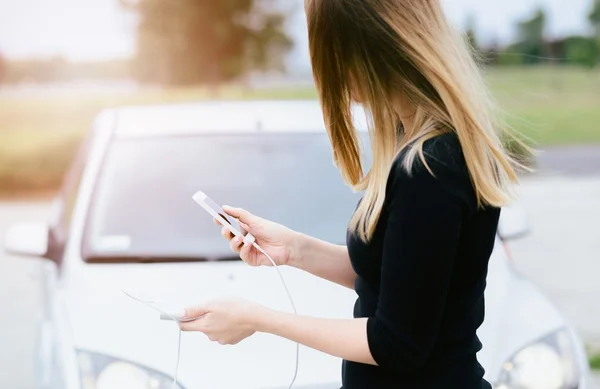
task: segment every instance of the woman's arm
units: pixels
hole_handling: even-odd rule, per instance
[[[253,316],[255,331],[267,333],[282,337],[339,358],[365,364],[376,365],[369,349],[366,326],[368,319],[325,319],[301,316],[270,310],[265,310],[265,314]]]
[[[371,354],[367,337],[367,319],[348,319],[342,320],[315,318],[295,315],[272,310],[266,307],[240,299],[221,299],[186,309],[186,313],[180,324],[182,331],[196,331],[204,333],[211,340],[224,344],[236,344],[257,332],[270,333],[337,357],[360,363],[376,365],[375,361]],[[197,319],[192,321],[186,319]]]
[[[333,244],[305,235],[299,233],[297,253],[290,262],[290,266],[303,270],[316,276],[354,290],[354,283],[357,276],[351,265],[347,247]]]

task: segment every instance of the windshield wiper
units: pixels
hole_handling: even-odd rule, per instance
[[[217,262],[237,262],[241,261],[241,259],[239,255],[235,255],[231,254],[233,255],[228,255],[212,257],[210,260],[210,261]]]
[[[84,258],[86,263],[103,264],[128,263],[170,263],[193,262],[208,262],[209,258],[205,257],[193,256],[149,256],[127,255],[91,255]]]
[[[142,255],[89,255],[84,258],[86,263],[100,264],[143,263],[141,264],[162,263],[176,263],[199,262],[236,262],[242,260],[237,256],[232,255],[214,256],[158,256],[150,255],[146,256]]]

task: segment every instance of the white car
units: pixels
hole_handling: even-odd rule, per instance
[[[190,197],[200,189],[219,202],[244,207],[255,213],[311,235],[343,245],[347,224],[358,199],[344,184],[333,163],[319,104],[315,101],[217,102],[110,110],[99,115],[75,159],[54,204],[50,223],[17,224],[9,230],[5,248],[16,255],[43,257],[43,315],[37,341],[37,389],[170,389],[177,355],[178,328],[173,322],[161,321],[153,310],[126,297],[121,291],[178,305],[198,303],[215,296],[239,295],[277,309],[291,310],[274,268],[250,268],[233,255],[206,213]],[[589,389],[587,359],[580,340],[551,303],[531,283],[515,272],[504,244],[528,230],[519,213],[506,209],[502,214],[498,240],[490,262],[486,302],[486,320],[479,332],[484,347],[478,357],[486,370],[486,378],[498,389]],[[182,340],[179,388],[225,389],[286,389],[294,371],[295,344],[261,333],[231,348],[209,342],[202,334],[185,334]],[[291,268],[281,268],[301,315],[350,318],[355,297],[354,292]],[[340,387],[340,360],[302,347],[300,355],[300,369],[296,389],[332,389]],[[358,127],[363,128],[365,121],[357,114]]]

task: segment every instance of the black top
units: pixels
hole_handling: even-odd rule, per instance
[[[354,287],[359,297],[355,306],[354,317],[368,317],[367,332],[369,348],[378,366],[365,365],[347,361],[343,362],[343,389],[387,389],[396,388],[419,389],[449,388],[472,389],[492,388],[483,378],[484,372],[475,355],[482,346],[475,332],[484,320],[484,294],[489,258],[493,249],[500,212],[497,208],[478,208],[475,194],[457,136],[449,133],[427,141],[424,146],[425,159],[436,177],[431,175],[418,157],[409,175],[402,165],[403,154],[394,162],[387,184],[385,203],[375,233],[367,245],[352,233],[348,234],[348,250],[352,265],[358,276]]]

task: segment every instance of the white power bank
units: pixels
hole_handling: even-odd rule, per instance
[[[183,317],[185,312],[183,311],[178,311],[176,312],[161,313],[160,316],[160,320],[170,321],[189,322],[197,320],[199,318],[191,318],[184,320],[182,320],[182,316]]]
[[[252,235],[241,227],[238,220],[226,214],[222,208],[218,205],[203,192],[198,190],[193,196],[193,200],[197,203],[222,225],[227,228],[236,236],[243,238],[245,242],[254,243],[255,239]]]

